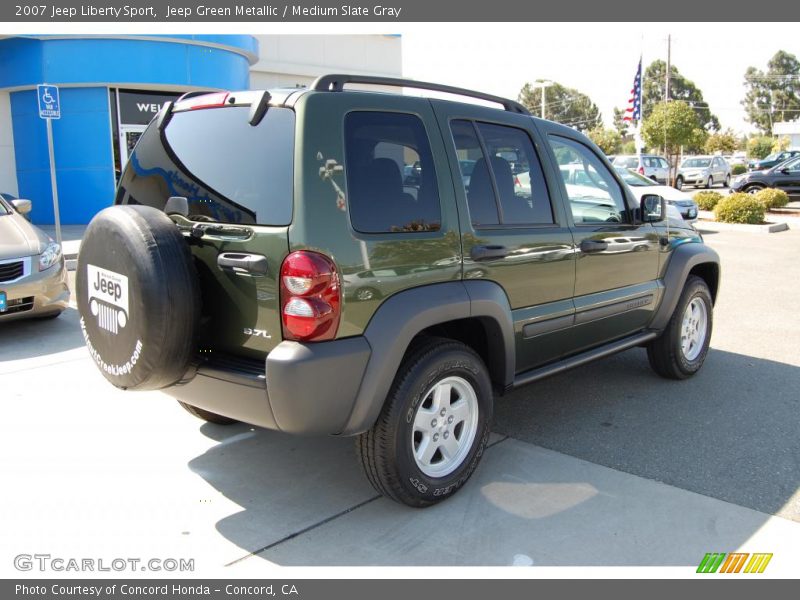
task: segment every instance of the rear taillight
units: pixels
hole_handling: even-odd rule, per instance
[[[640,166],[637,171],[638,171],[639,174],[644,175],[645,173],[644,167],[642,166]]]
[[[332,261],[322,254],[310,251],[297,251],[288,255],[281,266],[280,279],[280,301],[284,339],[309,342],[333,339],[338,329],[341,311],[341,292],[338,274]]]

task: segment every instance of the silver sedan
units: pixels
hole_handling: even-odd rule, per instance
[[[684,158],[678,170],[675,187],[680,190],[684,185],[690,185],[698,187],[702,186],[708,188],[712,187],[716,184],[721,184],[725,187],[729,187],[731,180],[731,167],[721,156],[695,156]]]
[[[28,221],[24,215],[31,211],[30,200],[16,199],[6,194],[0,194],[0,322],[27,317],[56,317],[67,308],[70,294],[67,282],[67,272],[60,246]]]

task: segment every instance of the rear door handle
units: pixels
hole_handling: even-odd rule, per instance
[[[581,252],[586,253],[591,253],[600,252],[608,249],[608,243],[604,241],[600,241],[587,239],[585,239],[580,243],[580,248]]]
[[[254,276],[265,276],[268,272],[268,262],[266,256],[256,254],[227,252],[225,253],[220,253],[217,258],[217,265],[221,270],[231,272],[238,274]]]
[[[487,245],[483,246],[473,246],[470,252],[471,259],[474,261],[479,261],[500,258],[504,258],[509,255],[510,251],[507,247],[500,245]]]

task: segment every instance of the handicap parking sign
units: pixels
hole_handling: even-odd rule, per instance
[[[45,84],[39,84],[37,88],[39,116],[44,119],[60,119],[60,110],[59,91],[57,86]]]

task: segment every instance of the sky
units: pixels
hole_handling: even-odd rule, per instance
[[[516,99],[524,83],[540,79],[553,80],[586,93],[600,108],[605,124],[611,126],[614,107],[626,108],[640,54],[643,58],[643,69],[655,59],[666,60],[667,36],[672,35],[672,64],[700,88],[713,113],[719,117],[723,129],[729,127],[740,134],[755,130],[745,119],[745,113],[740,103],[746,93],[742,76],[749,65],[766,71],[768,61],[780,48],[800,57],[800,41],[796,24],[753,24],[739,23],[707,24],[519,23],[501,24],[415,24],[402,31],[404,76],[474,89]]]

